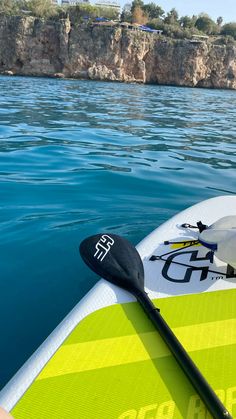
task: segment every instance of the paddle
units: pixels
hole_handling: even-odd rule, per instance
[[[134,246],[127,240],[117,235],[108,233],[93,235],[85,240],[80,244],[80,253],[85,263],[97,274],[112,283],[132,293],[137,299],[151,320],[192,384],[193,385],[210,412],[215,419],[224,419],[222,418],[232,419],[232,417],[226,409],[178,340],[148,296],[144,289],[144,270],[142,261],[138,252]]]

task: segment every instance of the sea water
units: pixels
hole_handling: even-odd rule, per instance
[[[99,279],[82,263],[78,249],[80,241],[89,235],[105,231],[117,233],[129,239],[135,244],[159,225],[181,210],[204,199],[220,195],[236,194],[236,91],[183,88],[167,86],[127,84],[40,78],[0,77],[0,388],[4,385],[23,363],[94,284]]]

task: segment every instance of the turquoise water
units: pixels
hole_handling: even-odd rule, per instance
[[[4,384],[40,344],[97,280],[96,276],[89,272],[80,259],[78,249],[80,241],[88,235],[103,231],[111,231],[123,235],[136,243],[161,223],[179,211],[204,199],[219,195],[236,193],[236,91],[211,90],[84,81],[0,77],[0,279],[1,293],[0,316],[0,387]]]

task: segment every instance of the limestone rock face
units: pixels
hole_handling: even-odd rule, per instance
[[[0,16],[0,73],[9,74],[81,78],[100,80],[165,84],[171,85],[225,88],[236,89],[236,48],[234,44],[223,45],[214,43],[210,40],[202,41],[180,40],[169,39],[157,34],[131,30],[119,27],[92,26],[79,24],[71,18],[61,19],[56,21],[40,19],[28,16],[24,17],[13,16],[13,17]]]

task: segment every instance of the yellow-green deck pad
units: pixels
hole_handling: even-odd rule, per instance
[[[175,360],[138,303],[128,303],[114,305],[92,313],[79,324],[65,341],[12,411],[14,419],[169,419],[211,419],[210,415]],[[165,298],[155,301],[166,321],[180,340],[192,358],[233,416],[236,417],[236,289]]]

